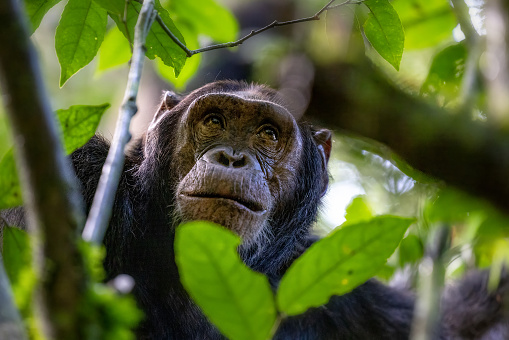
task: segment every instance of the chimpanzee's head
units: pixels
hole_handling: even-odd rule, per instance
[[[256,239],[263,233],[276,233],[274,222],[289,214],[301,214],[306,212],[292,210],[311,209],[316,214],[317,202],[312,206],[304,204],[312,195],[315,201],[325,192],[328,180],[326,166],[330,151],[330,132],[326,130],[313,130],[307,125],[299,124],[285,107],[275,91],[262,86],[228,81],[209,84],[193,92],[181,99],[169,92],[165,93],[161,107],[152,122],[146,136],[144,153],[146,162],[156,163],[157,171],[162,178],[159,185],[170,185],[176,202],[175,211],[182,221],[197,220],[208,220],[222,225],[238,234],[246,243]]]

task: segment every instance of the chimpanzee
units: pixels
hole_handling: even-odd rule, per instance
[[[276,91],[263,86],[231,81],[221,81],[206,85],[182,98],[169,92],[164,95],[162,103],[146,133],[126,154],[126,161],[105,243],[107,250],[105,266],[110,279],[119,274],[130,274],[136,281],[134,295],[147,316],[137,332],[139,339],[223,339],[222,335],[206,318],[181,285],[175,261],[173,244],[175,229],[180,223],[190,220],[209,220],[222,225],[240,235],[244,241],[238,249],[242,259],[251,268],[268,276],[274,289],[291,263],[314,242],[309,230],[315,221],[321,198],[326,191],[328,183],[327,164],[331,147],[331,132],[294,120]],[[326,305],[308,310],[305,314],[285,319],[276,333],[275,339],[408,339],[415,300],[410,293],[398,291],[372,279],[346,295],[333,297]],[[443,299],[444,311],[436,339],[471,339],[485,337],[501,340],[508,327],[502,313],[502,303],[497,292],[487,294],[485,276],[478,275],[450,289]],[[105,140],[96,136],[71,155],[86,203],[90,207],[109,146]]]

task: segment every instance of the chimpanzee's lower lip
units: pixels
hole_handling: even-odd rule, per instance
[[[266,212],[266,209],[263,208],[261,204],[254,202],[243,200],[237,197],[226,197],[218,195],[210,194],[192,193],[187,193],[179,195],[187,198],[206,199],[223,200],[226,202],[233,203],[233,204],[257,214],[262,214]]]

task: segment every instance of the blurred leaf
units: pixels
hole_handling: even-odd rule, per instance
[[[491,291],[495,291],[499,285],[502,273],[505,269],[509,263],[509,241],[506,239],[499,239],[494,243],[493,250],[493,259],[490,271],[488,286]]]
[[[31,24],[31,33],[33,33],[39,26],[43,18],[50,9],[62,0],[24,0],[24,5],[26,14]]]
[[[127,340],[132,340],[136,338],[132,331],[143,318],[143,313],[138,308],[134,297],[130,295],[119,295],[113,288],[101,283],[95,283],[88,288],[80,310],[82,320],[88,320],[87,327],[83,329],[85,335],[84,339],[104,339]]]
[[[4,265],[12,287],[16,303],[19,309],[24,310],[28,307],[32,299],[32,291],[35,286],[36,280],[35,272],[31,268],[31,251],[29,235],[24,231],[14,227],[5,227],[3,233],[3,255]]]
[[[397,12],[405,30],[405,49],[416,49],[434,46],[443,41],[452,39],[452,31],[457,25],[457,21],[449,2],[441,0],[395,0],[391,4]]]
[[[375,50],[398,71],[403,52],[405,36],[402,25],[397,13],[387,0],[368,0],[363,2],[370,10],[370,14],[364,25],[364,31],[367,38]]]
[[[463,43],[459,43],[448,47],[439,52],[434,58],[428,75],[421,88],[421,94],[425,96],[432,96],[443,95],[446,101],[458,96],[459,93],[464,72],[465,64],[467,56],[467,49]]]
[[[62,129],[64,146],[66,153],[69,154],[73,151],[82,146],[94,135],[101,118],[103,114],[110,105],[107,104],[96,106],[92,106],[80,105],[72,106],[68,109],[57,110],[56,113],[57,117]]]
[[[185,53],[165,32],[158,22],[154,22],[146,39],[146,56],[152,60],[158,57],[168,66],[173,68],[176,76],[178,76],[186,61],[187,57]],[[125,25],[122,21],[122,17],[118,15],[111,16],[116,23],[119,29],[129,41],[134,41],[134,28],[142,5],[134,1],[129,1],[127,11],[127,19]],[[159,1],[156,0],[156,8],[160,16],[168,29],[185,45],[185,39],[174,24],[167,11],[160,5]]]
[[[84,267],[88,275],[92,280],[97,282],[101,282],[105,279],[106,275],[103,263],[106,255],[106,249],[104,245],[99,245],[81,240],[78,244],[80,251],[83,256]]]
[[[509,218],[503,215],[494,213],[496,214],[490,214],[477,230],[477,238],[474,244],[474,251],[476,260],[479,267],[483,268],[491,266],[493,262],[492,261],[497,258],[497,254],[499,242],[504,239],[509,238]]]
[[[8,276],[12,284],[17,283],[21,271],[25,265],[30,263],[30,243],[28,235],[26,232],[15,227],[8,227],[4,229],[3,239],[4,243],[3,248],[3,256],[5,268]]]
[[[391,216],[377,216],[370,220],[346,226],[314,244],[300,257],[292,264],[282,279],[278,290],[277,299],[279,310],[291,315],[303,313],[310,307],[317,307],[326,303],[332,295],[341,295],[350,291],[370,278],[378,272],[397,247],[408,227],[413,223],[414,219]]]
[[[208,222],[190,222],[177,227],[175,239],[175,256],[182,282],[185,288],[202,309],[205,314],[229,339],[267,339],[276,319],[276,310],[272,291],[267,278],[261,274],[253,271],[243,264],[236,250],[240,242],[240,238],[229,231],[221,227]]]
[[[218,4],[213,0],[195,0],[193,1],[170,1],[168,7],[177,20],[187,22],[193,30],[200,34],[207,36],[218,42],[227,42],[235,40],[237,36],[239,28],[236,19],[228,9]]]
[[[125,7],[126,1],[127,0],[92,0],[98,4],[103,8],[112,14],[123,15]]]
[[[342,225],[342,227],[349,224],[353,224],[371,219],[373,216],[371,209],[367,203],[365,195],[361,195],[352,199],[351,203],[347,206],[346,211],[345,217],[346,221]]]
[[[95,56],[103,40],[106,29],[107,19],[107,12],[97,4],[91,0],[69,0],[63,12],[58,26],[56,30],[55,41],[55,47],[61,68],[60,86],[63,86],[67,80],[79,70],[88,64]]]
[[[162,60],[158,59],[156,64],[159,75],[174,85],[176,89],[181,91],[185,89],[186,84],[196,73],[199,67],[201,59],[201,54],[197,54],[189,58],[188,59],[185,66],[177,78],[170,68],[165,65]],[[186,24],[179,24],[180,29],[182,33],[186,36],[186,40],[188,43],[188,48],[195,49],[199,47],[198,38],[197,34],[189,29]]]
[[[116,66],[127,64],[131,57],[131,48],[128,41],[118,29],[115,25],[108,32],[105,37],[104,41],[99,50],[99,57],[98,70],[103,71]]]
[[[454,223],[458,222],[462,222],[466,220],[468,216],[474,212],[478,212],[491,211],[490,207],[483,201],[475,198],[453,188],[446,188],[438,193],[437,199],[426,207],[425,213],[429,221],[433,223],[438,222]]]
[[[424,252],[424,248],[421,240],[417,235],[410,234],[402,240],[399,249],[399,258],[400,266],[402,267],[406,264],[410,263],[415,263],[422,258]]]
[[[21,206],[23,202],[19,180],[17,173],[16,165],[14,155],[12,147],[4,156],[0,162],[0,210],[14,207]]]

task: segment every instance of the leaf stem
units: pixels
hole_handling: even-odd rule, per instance
[[[119,116],[112,143],[105,164],[104,164],[98,186],[87,221],[82,235],[84,240],[101,244],[105,234],[111,217],[114,200],[123,168],[125,157],[124,150],[131,137],[129,130],[129,126],[132,118],[137,111],[136,101],[145,55],[145,41],[156,14],[154,7],[154,0],[145,0],[141,9],[135,29],[133,52],[123,103],[120,109]]]

